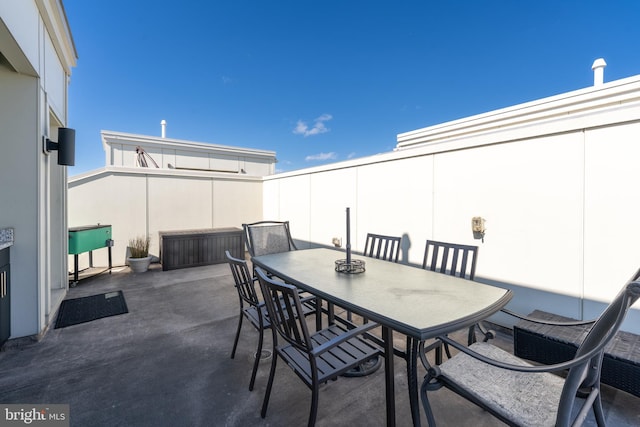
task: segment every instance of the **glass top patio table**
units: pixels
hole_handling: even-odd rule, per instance
[[[392,330],[408,336],[406,361],[408,366],[410,400],[414,425],[420,425],[417,397],[416,358],[417,342],[465,328],[495,313],[507,304],[512,297],[512,291],[414,267],[370,258],[364,258],[366,271],[358,274],[346,274],[335,271],[335,261],[344,257],[344,252],[321,248],[286,252],[255,257],[252,262],[282,279],[325,300],[363,316],[381,325],[385,344],[385,374],[387,401],[387,425],[395,425],[395,412],[393,376],[393,347]]]

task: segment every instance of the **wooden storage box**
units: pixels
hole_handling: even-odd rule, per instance
[[[214,264],[226,262],[225,250],[229,250],[234,257],[244,259],[244,242],[242,229],[236,228],[220,228],[216,229],[181,230],[177,231],[164,231],[159,233],[160,243],[160,258],[163,270],[168,270]]]

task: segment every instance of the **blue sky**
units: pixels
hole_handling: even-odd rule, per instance
[[[79,58],[69,86],[69,126],[76,129],[76,165],[69,170],[70,176],[105,166],[100,131],[105,130],[160,136],[160,120],[167,120],[167,137],[178,139],[277,151],[277,171],[286,171],[390,151],[396,146],[396,134],[593,85],[592,62],[602,56],[607,62],[605,82],[640,74],[640,2],[635,0],[585,1],[539,0],[535,1],[497,0],[478,1],[242,0],[213,1],[111,0],[106,2],[63,0]]]

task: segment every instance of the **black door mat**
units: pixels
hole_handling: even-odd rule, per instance
[[[121,290],[112,292],[62,301],[58,314],[55,326],[55,329],[88,322],[98,319],[106,317],[128,313],[126,302]]]

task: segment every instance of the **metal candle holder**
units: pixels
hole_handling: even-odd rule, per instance
[[[361,273],[365,271],[365,262],[361,260],[352,260],[351,255],[350,228],[350,209],[348,206],[346,209],[346,259],[335,260],[335,271],[342,273],[354,274]]]
[[[361,273],[365,272],[365,262],[361,260],[352,260],[349,262],[345,259],[335,260],[335,271],[342,273],[354,274]]]

